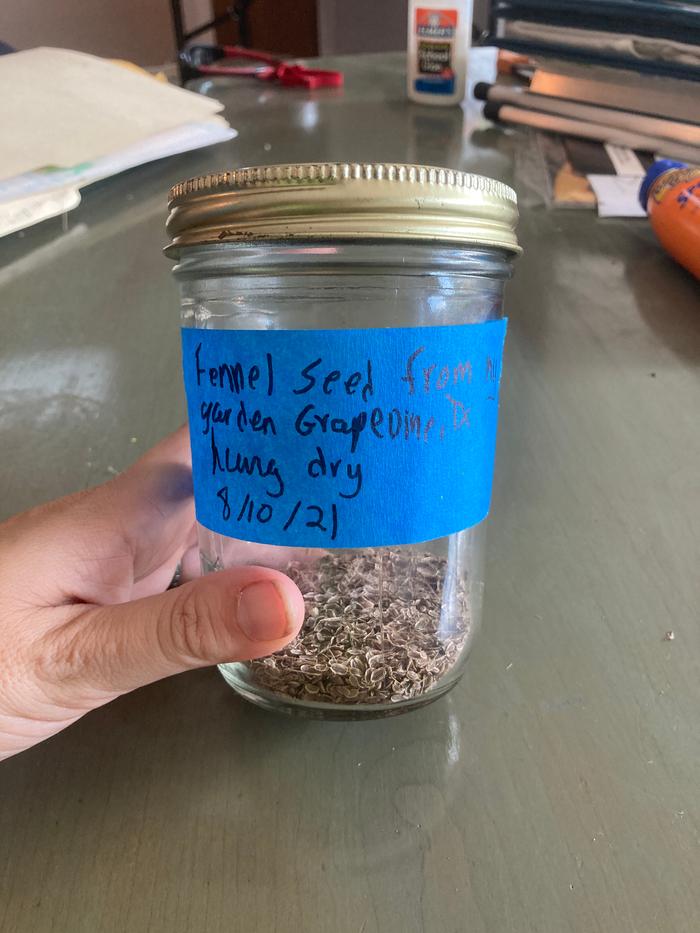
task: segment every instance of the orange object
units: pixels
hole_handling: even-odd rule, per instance
[[[532,64],[532,60],[526,55],[502,49],[500,49],[497,58],[497,70],[498,74],[507,75],[513,74],[514,69]]]
[[[689,166],[669,160],[659,160],[649,170],[640,188],[640,199],[647,212],[656,237],[667,252],[696,277],[700,279],[700,166]]]

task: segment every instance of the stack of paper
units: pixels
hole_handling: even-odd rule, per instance
[[[218,113],[224,107],[220,102],[159,81],[148,75],[87,54],[60,49],[42,48],[0,56],[0,125],[4,128],[0,140],[0,237],[75,207],[80,201],[79,188],[149,161],[233,138],[237,134]]]

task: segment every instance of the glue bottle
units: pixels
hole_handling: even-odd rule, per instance
[[[464,99],[465,93],[468,53],[471,40],[473,0],[409,0],[407,86],[409,99],[435,105],[448,105],[459,104]]]
[[[656,237],[669,254],[695,276],[700,278],[700,166],[689,166],[685,163],[663,158],[655,162],[648,170],[640,188],[640,203],[647,212]]]

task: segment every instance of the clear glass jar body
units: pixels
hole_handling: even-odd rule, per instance
[[[300,549],[258,544],[224,536],[199,526],[201,561],[205,573],[248,563],[284,570],[298,583],[306,600],[307,616],[300,637],[281,653],[258,661],[219,666],[226,681],[249,700],[268,708],[322,718],[355,719],[391,715],[433,701],[458,681],[481,621],[485,521],[457,533],[425,543],[361,549]],[[401,328],[486,322],[503,316],[503,286],[510,272],[510,255],[498,249],[388,242],[303,243],[297,241],[195,246],[184,249],[175,270],[182,294],[182,327],[236,330],[306,330]]]

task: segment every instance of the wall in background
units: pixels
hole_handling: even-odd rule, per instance
[[[0,39],[19,49],[47,45],[71,48],[107,57],[124,58],[142,65],[160,65],[173,60],[175,52],[169,0],[0,0]],[[250,8],[251,38],[259,47],[300,56],[314,54],[317,47],[321,54],[343,54],[400,50],[406,47],[408,0],[314,0],[273,0],[253,0]],[[212,8],[222,13],[231,0],[182,0],[186,28],[192,28],[212,18]],[[475,0],[474,20],[479,30],[485,27],[489,0]],[[221,39],[236,40],[235,30],[227,27],[220,32]],[[214,41],[213,37],[203,35],[198,41]]]
[[[407,20],[408,0],[354,0],[318,0],[319,43],[321,54],[348,54],[358,52],[376,52],[405,49],[407,44]]]
[[[248,35],[248,46],[290,57],[311,57],[319,54],[317,12],[326,0],[252,0],[247,11]],[[230,21],[217,29],[218,42],[222,44],[243,44],[238,26]],[[231,4],[231,0],[213,0],[215,15],[223,15]],[[347,0],[349,4],[355,0]]]
[[[161,65],[174,59],[175,49],[169,0],[0,0],[0,39],[19,49],[43,46],[66,47],[107,57],[127,59],[141,65]],[[183,0],[183,10],[187,27],[191,28],[211,18],[211,0]]]
[[[405,49],[407,44],[407,20],[408,0],[317,0],[318,6],[319,44],[321,54],[349,54],[359,52],[378,52]],[[480,32],[486,29],[490,0],[474,0],[474,23]]]

